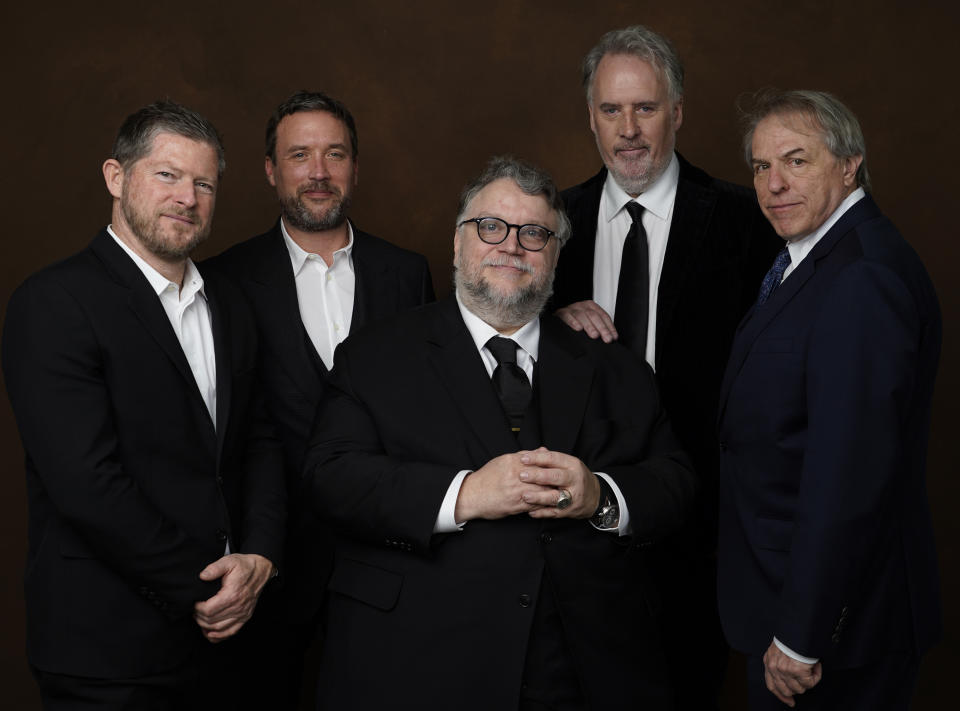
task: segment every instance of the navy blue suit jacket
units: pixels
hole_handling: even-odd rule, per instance
[[[941,316],[931,281],[916,254],[868,195],[847,211],[764,304],[749,311],[737,332],[721,391],[720,430],[723,451],[720,482],[719,604],[724,630],[732,646],[750,654],[762,654],[774,636],[799,653],[819,658],[836,668],[854,667],[893,652],[922,653],[939,635],[940,617],[935,552],[925,484],[925,469],[931,398],[941,342]]]

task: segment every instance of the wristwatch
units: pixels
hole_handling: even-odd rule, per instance
[[[601,493],[598,506],[590,520],[593,525],[598,528],[604,530],[612,530],[618,528],[620,515],[619,508],[615,494],[607,481],[602,477],[597,477],[601,488]]]

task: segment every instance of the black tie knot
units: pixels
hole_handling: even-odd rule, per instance
[[[488,341],[486,345],[498,364],[511,363],[516,364],[516,342],[510,339],[499,336],[494,336]]]
[[[634,201],[627,202],[626,208],[633,222],[640,222],[643,213],[645,209],[642,205]]]

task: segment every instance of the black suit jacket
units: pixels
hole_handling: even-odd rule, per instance
[[[721,379],[736,326],[755,298],[762,278],[782,244],[760,212],[753,191],[711,177],[679,156],[680,171],[673,215],[658,291],[655,365],[660,392],[681,446],[690,453],[704,486],[701,519],[708,542],[713,539],[717,458],[716,414]],[[556,307],[593,298],[593,272],[598,213],[607,170],[603,169],[595,177],[562,193],[572,225],[572,237],[561,251],[557,269],[553,302]]]
[[[330,569],[330,552],[301,503],[301,475],[304,453],[317,406],[322,396],[327,370],[308,337],[302,323],[293,269],[278,221],[270,231],[236,245],[203,264],[231,276],[247,296],[255,313],[261,341],[261,379],[266,393],[268,409],[284,445],[291,518],[285,568],[281,572],[280,584],[287,592],[283,605],[295,617],[305,618],[314,613],[322,598],[322,588]],[[424,257],[354,228],[353,264],[356,281],[350,334],[356,333],[366,325],[435,299],[428,265]]]
[[[538,521],[525,515],[468,522],[461,533],[433,535],[433,526],[448,487],[458,470],[479,468],[493,457],[519,449],[476,348],[452,298],[405,314],[351,338],[340,347],[307,458],[306,474],[313,482],[313,503],[341,534],[330,584],[329,620],[320,687],[321,708],[446,708],[454,698],[459,709],[516,709],[529,636],[540,584],[551,585],[562,617],[564,636],[590,708],[659,708],[656,689],[665,683],[658,666],[659,645],[649,609],[640,550],[681,525],[695,488],[695,477],[671,434],[650,371],[623,347],[590,341],[552,317],[543,318],[535,382],[539,394],[542,444],[580,457],[592,470],[610,473],[625,495],[631,515],[632,538],[597,531],[585,520]]]
[[[932,284],[917,256],[868,195],[852,206],[773,293],[766,304],[749,312],[738,330],[723,385],[720,430],[724,445],[721,485],[719,583],[721,620],[731,645],[750,654],[761,655],[774,635],[799,653],[823,659],[825,667],[857,666],[888,654],[924,652],[939,635],[940,619],[936,558],[925,483],[926,454],[932,392],[941,343],[941,315]]]
[[[29,548],[25,580],[28,654],[31,664],[50,672],[110,678],[141,676],[185,663],[196,644],[206,644],[191,616],[194,603],[214,595],[220,584],[200,582],[199,571],[223,555],[228,539],[233,552],[259,553],[279,564],[284,520],[281,453],[256,394],[256,326],[239,292],[213,274],[204,277],[216,351],[217,428],[213,425],[181,347],[158,298],[136,265],[104,230],[82,252],[31,277],[15,292],[8,306],[3,342],[3,365],[7,388],[24,443],[29,504]]]

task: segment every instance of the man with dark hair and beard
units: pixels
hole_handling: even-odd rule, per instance
[[[28,655],[46,709],[185,709],[207,707],[211,687],[221,701],[235,682],[201,678],[219,652],[210,646],[234,635],[250,617],[262,589],[273,574],[282,548],[284,512],[281,452],[251,374],[256,362],[256,325],[241,294],[224,279],[199,271],[188,256],[208,235],[224,161],[221,141],[214,127],[200,115],[171,101],[159,101],[131,115],[123,124],[102,175],[113,198],[112,222],[85,250],[32,276],[15,292],[8,307],[3,340],[3,370],[26,455],[30,542],[25,580]]]
[[[455,296],[399,316],[351,337],[340,347],[310,443],[305,470],[313,505],[337,530],[337,556],[329,587],[327,631],[321,667],[319,708],[540,709],[672,708],[645,595],[640,549],[679,527],[694,494],[695,478],[668,427],[650,369],[626,348],[577,334],[554,317],[539,317],[552,289],[554,266],[570,228],[555,186],[547,174],[515,158],[495,158],[462,195],[454,234]]]
[[[263,347],[259,377],[266,390],[269,410],[283,441],[289,505],[288,527],[283,566],[276,585],[269,589],[252,624],[236,642],[246,648],[239,656],[257,682],[247,687],[249,708],[297,709],[306,649],[313,638],[333,555],[328,536],[302,503],[300,474],[306,442],[337,344],[367,324],[433,300],[434,292],[426,259],[357,229],[346,217],[358,179],[358,137],[353,116],[341,102],[323,93],[298,91],[281,104],[267,121],[264,170],[268,181],[276,190],[282,214],[272,230],[235,246],[206,263],[232,276],[249,298],[257,317]]]

